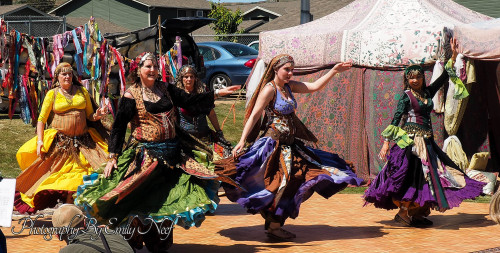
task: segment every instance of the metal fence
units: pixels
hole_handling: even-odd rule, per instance
[[[28,34],[35,37],[48,37],[52,36],[56,34],[63,34],[66,30],[66,17],[38,16],[5,16],[4,19],[7,27],[7,31],[14,29],[22,33]]]
[[[229,41],[240,43],[246,45],[254,41],[258,41],[259,39],[259,34],[227,34],[223,35],[192,35],[193,38],[196,43],[210,41],[214,41],[218,40]]]

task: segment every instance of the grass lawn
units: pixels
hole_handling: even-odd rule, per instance
[[[0,114],[0,171],[2,176],[8,178],[12,178],[17,176],[21,172],[18,165],[16,158],[16,153],[19,148],[27,141],[32,138],[36,136],[35,128],[29,125],[24,124],[17,114],[12,120],[9,119],[7,114]]]
[[[229,141],[234,145],[236,145],[240,139],[243,128],[244,115],[245,111],[245,101],[241,100],[236,102],[236,104],[234,100],[223,100],[219,101],[216,101],[215,111],[218,117],[219,124],[220,124],[224,133],[225,138]],[[225,118],[227,120],[224,122]],[[210,127],[212,125],[209,123]]]

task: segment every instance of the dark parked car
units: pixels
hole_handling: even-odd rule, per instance
[[[215,41],[213,42],[204,42],[198,43],[198,46],[200,53],[203,57],[206,70],[206,74],[203,80],[211,89],[218,89],[233,85],[240,85],[244,84],[254,65],[259,52],[245,45],[231,42]]]

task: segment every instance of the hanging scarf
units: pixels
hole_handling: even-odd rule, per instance
[[[122,59],[122,57],[118,50],[116,50],[116,48],[110,46],[111,49],[115,55],[116,58],[118,62],[119,68],[120,86],[121,93],[122,95],[125,91],[125,72],[124,65]]]
[[[83,55],[83,69],[86,74],[89,75],[91,74],[87,66],[88,66],[88,62],[87,49],[90,43],[90,36],[88,26],[88,24],[85,24],[84,28],[84,32],[82,34],[82,42],[84,42]],[[85,41],[84,39],[85,37]]]

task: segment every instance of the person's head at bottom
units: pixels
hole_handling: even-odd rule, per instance
[[[68,229],[68,233],[59,234],[59,239],[68,242],[72,231],[75,231],[80,228],[84,228],[85,216],[81,210],[76,205],[70,204],[64,204],[57,208],[54,212],[52,216],[52,221],[53,227],[60,228],[62,227],[75,228],[75,230]]]

